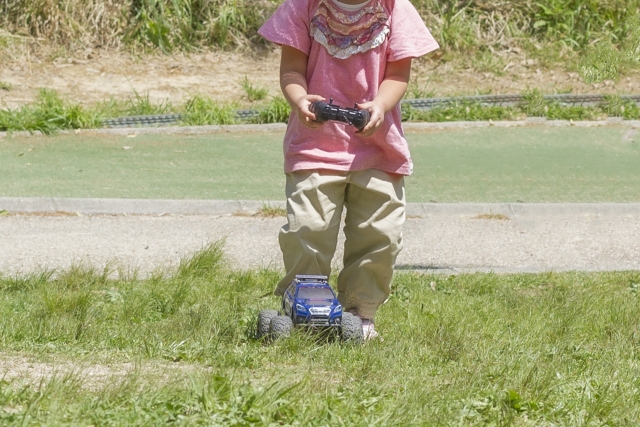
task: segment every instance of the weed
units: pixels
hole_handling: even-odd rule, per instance
[[[125,104],[126,108],[125,113],[130,116],[164,114],[172,111],[173,109],[172,105],[166,100],[159,103],[155,103],[151,101],[148,92],[141,96],[135,89],[133,97],[129,97]]]
[[[223,48],[246,45],[249,40],[259,40],[254,34],[258,28],[275,6],[268,2],[264,2],[258,6],[243,0],[213,0],[209,2],[189,2],[182,0],[168,2],[157,0],[143,0],[132,3],[133,20],[127,25],[125,39],[130,42],[147,44],[158,48],[165,52],[170,52],[177,47],[188,50],[194,47],[212,44]]]
[[[523,94],[524,103],[522,107],[523,112],[528,116],[539,117],[545,117],[549,110],[548,104],[540,90],[534,89]]]
[[[625,59],[635,64],[640,64],[640,16],[636,15],[629,18],[628,23],[629,30],[626,38],[623,43]]]
[[[98,112],[86,109],[79,104],[74,104],[62,100],[54,90],[40,89],[37,101],[32,105],[27,105],[15,110],[0,110],[0,130],[15,131],[19,130],[34,131],[40,131],[46,134],[50,134],[62,129],[96,128],[101,126],[101,118]]]
[[[239,6],[238,2],[234,0],[223,1],[220,7],[214,24],[211,30],[211,37],[220,47],[225,47],[230,44],[238,45],[242,43],[241,41],[248,28],[248,23],[243,11]]]
[[[177,278],[182,279],[201,277],[212,277],[220,273],[223,266],[222,262],[223,256],[223,242],[217,242],[207,246],[182,260],[179,265],[177,272]]]
[[[404,98],[410,99],[414,99],[429,98],[435,97],[435,91],[427,88],[427,82],[422,87],[418,84],[417,79],[413,79],[415,80],[410,81]]]
[[[505,74],[503,71],[505,67],[504,61],[500,57],[496,55],[492,52],[487,50],[480,50],[476,55],[473,63],[473,67],[480,72],[485,72],[492,73],[498,76]]]
[[[140,35],[142,39],[159,48],[162,52],[167,54],[172,51],[172,43],[169,37],[171,33],[171,29],[165,18],[163,8],[163,2],[154,0],[144,2],[148,8],[141,8],[138,15],[136,17],[141,28]]]
[[[0,90],[9,91],[11,90],[13,86],[12,84],[8,82],[0,81]]]
[[[267,97],[268,91],[266,88],[255,87],[254,85],[250,83],[246,74],[240,83],[246,95],[247,99],[251,102],[262,100]]]
[[[189,99],[184,106],[184,113],[182,119],[183,124],[188,125],[217,125],[232,124],[236,122],[235,113],[235,106],[232,104],[224,104],[220,105],[204,95],[199,94]]]
[[[587,53],[580,63],[579,69],[585,83],[597,83],[606,80],[617,80],[619,76],[622,58],[620,53],[615,47],[608,43],[599,43],[593,50]]]
[[[138,115],[157,114],[173,111],[182,112],[182,125],[220,125],[233,124],[239,121],[236,104],[219,104],[205,95],[198,94],[189,99],[183,106],[173,106],[167,102],[153,103],[148,95],[142,96],[136,92],[135,96],[125,101],[110,100],[99,103],[89,108],[63,100],[53,91],[42,89],[36,103],[13,110],[0,110],[0,130],[17,131],[17,130],[40,131],[48,134],[64,129],[96,128],[102,126],[102,122],[105,118],[127,115]],[[527,117],[545,117],[551,119],[578,120],[599,120],[609,116],[620,117],[631,120],[640,118],[640,109],[636,103],[630,100],[623,100],[619,97],[609,96],[603,105],[590,107],[586,106],[567,106],[554,101],[548,101],[538,89],[528,91],[523,95],[524,101],[521,105],[511,107],[486,105],[476,102],[454,102],[442,105],[431,110],[420,110],[413,108],[408,104],[402,105],[402,121],[425,121],[432,122],[455,121],[500,120],[518,120]],[[288,121],[291,111],[290,107],[284,98],[280,96],[272,98],[270,102],[260,110],[258,117],[249,120],[254,123],[280,123]],[[414,93],[425,93],[416,88]]]
[[[32,291],[48,284],[52,277],[54,272],[50,270],[42,270],[22,276],[17,276],[2,278],[2,285],[1,290],[4,292],[25,292]]]
[[[621,117],[625,119],[635,119],[640,117],[640,107],[634,102],[628,99],[624,100],[618,96],[608,95],[605,103],[602,107],[603,112],[610,117]]]
[[[253,119],[255,123],[284,123],[288,122],[291,112],[291,108],[287,101],[281,96],[275,96],[266,107],[261,110],[257,119]]]
[[[603,105],[595,106],[567,106],[555,101],[547,100],[537,88],[523,94],[524,101],[520,105],[511,107],[499,106],[486,106],[476,102],[459,102],[442,105],[431,110],[418,110],[405,103],[402,108],[403,121],[425,121],[432,122],[455,121],[502,120],[515,120],[527,117],[544,117],[554,120],[601,120],[609,116],[630,119],[640,118],[640,109],[636,103],[630,100],[623,100],[619,97],[613,96],[606,97],[606,101]]]
[[[511,219],[507,216],[503,214],[498,213],[494,213],[489,213],[479,214],[474,217],[474,219],[499,220],[501,220],[501,221],[505,220],[509,220]]]
[[[459,6],[458,2],[429,2],[425,7],[438,12],[434,18],[435,22],[434,29],[437,35],[438,39],[446,49],[457,51],[468,51],[477,47],[478,39],[475,33],[472,11],[470,9],[470,3]]]
[[[402,106],[403,121],[422,121],[435,122],[458,121],[499,120],[513,120],[518,118],[522,115],[515,107],[487,106],[474,102],[455,102],[450,104],[445,105],[429,110],[419,110],[406,105]]]
[[[283,217],[287,215],[286,209],[276,206],[272,206],[269,204],[263,204],[259,210],[257,211],[256,215],[266,217]]]
[[[48,40],[54,45],[72,48],[80,43],[94,47],[120,48],[124,46],[149,48],[168,53],[178,50],[188,51],[213,47],[225,48],[266,45],[265,41],[255,33],[259,27],[281,2],[273,0],[196,0],[131,0],[110,2],[107,8],[102,2],[74,0],[56,1],[3,0],[0,4],[0,27],[14,34],[25,34]],[[515,48],[524,48],[529,53],[565,62],[561,57],[583,51],[599,41],[611,43],[632,58],[637,58],[633,43],[637,28],[640,3],[636,0],[599,1],[595,0],[501,1],[458,1],[411,0],[444,49],[442,59],[453,57],[474,58],[478,54],[482,57],[478,67],[495,73],[501,69],[495,54]]]

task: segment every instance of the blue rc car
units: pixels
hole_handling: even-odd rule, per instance
[[[343,312],[342,307],[338,301],[334,292],[329,284],[326,276],[310,275],[297,275],[285,292],[282,298],[281,312],[274,310],[261,310],[258,316],[257,333],[258,338],[268,337],[275,338],[288,336],[294,326],[303,326],[317,328],[336,328],[342,340],[359,342],[363,341],[362,323],[359,318],[348,312]]]

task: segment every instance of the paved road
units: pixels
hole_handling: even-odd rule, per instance
[[[448,272],[486,271],[503,272],[528,272],[578,270],[588,271],[640,269],[640,204],[512,204],[451,204],[409,205],[404,248],[398,260],[398,268]],[[131,200],[117,206],[115,211],[130,207],[129,215],[96,213],[102,209],[73,210],[81,214],[60,213],[65,200],[48,213],[34,213],[48,210],[43,202],[25,199],[15,200],[32,213],[14,214],[19,209],[7,209],[11,201],[0,199],[0,210],[6,209],[10,212],[0,217],[0,272],[5,275],[31,271],[36,267],[64,268],[82,261],[101,267],[108,263],[127,271],[135,268],[145,274],[159,268],[175,265],[180,258],[212,242],[225,240],[224,249],[231,267],[237,269],[264,267],[282,268],[277,239],[278,230],[284,222],[284,217],[267,218],[246,215],[251,206],[237,202],[227,205],[227,211],[220,208],[220,203],[209,209],[188,208],[201,214],[184,214],[186,203],[180,208],[168,202],[154,202],[142,209]],[[335,260],[338,267],[341,254],[339,249]]]

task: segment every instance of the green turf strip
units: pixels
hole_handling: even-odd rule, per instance
[[[414,174],[406,180],[410,201],[419,202],[604,202],[640,202],[640,131],[631,131],[627,128],[540,128],[490,128],[408,135],[415,164]]]
[[[110,136],[60,136],[41,138],[9,138],[0,140],[0,196],[114,197],[135,198],[227,199],[277,200],[283,197],[281,134],[231,134],[196,136],[139,135],[134,138]],[[408,133],[415,166],[415,173],[406,180],[409,202],[640,202],[640,132],[624,127],[594,128],[538,128],[491,128]]]

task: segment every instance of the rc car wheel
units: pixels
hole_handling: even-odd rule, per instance
[[[270,328],[270,335],[275,339],[286,337],[288,337],[293,327],[293,322],[291,318],[286,316],[281,316],[279,315],[271,319]]]
[[[343,341],[350,342],[360,343],[364,341],[364,336],[362,326],[362,321],[357,317],[351,313],[345,311],[342,316],[341,327],[341,338]]]
[[[258,315],[257,326],[257,332],[256,336],[258,340],[269,335],[271,321],[274,317],[278,316],[278,312],[275,310],[261,310]]]

